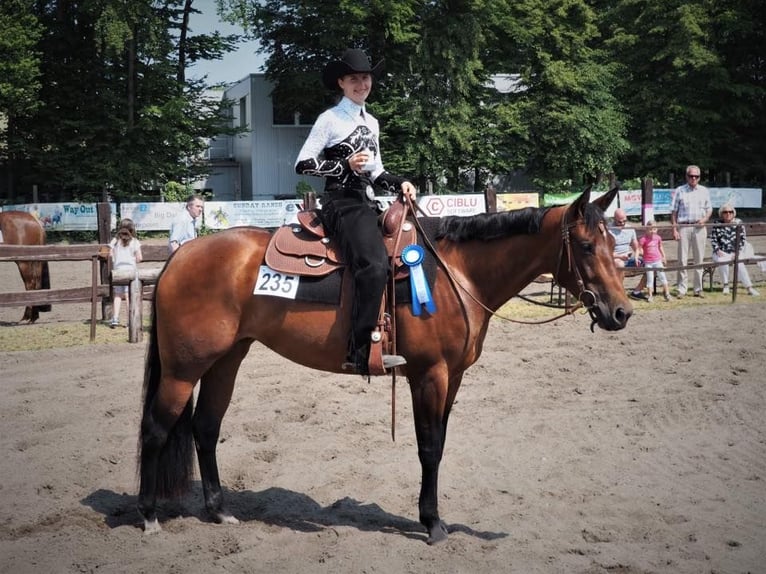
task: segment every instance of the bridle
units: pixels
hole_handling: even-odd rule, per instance
[[[594,309],[598,301],[598,296],[592,290],[587,289],[578,265],[572,254],[572,247],[570,229],[583,222],[582,217],[570,223],[567,220],[568,211],[565,211],[561,224],[562,242],[558,257],[558,262],[554,276],[554,280],[561,285],[559,279],[563,262],[563,254],[566,250],[566,258],[569,272],[574,273],[576,282],[579,292],[575,308],[584,307],[588,312],[592,321],[590,328],[594,333],[594,327],[598,322],[598,318]],[[602,234],[606,232],[603,221],[598,224]]]

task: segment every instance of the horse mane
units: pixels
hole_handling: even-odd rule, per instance
[[[441,219],[436,235],[437,239],[445,238],[454,242],[477,240],[487,241],[513,235],[525,234],[529,235],[538,233],[541,228],[542,221],[549,208],[536,208],[529,207],[516,210],[497,213],[482,213],[471,216],[448,216]]]
[[[488,241],[514,235],[533,235],[540,231],[543,219],[550,208],[546,207],[540,208],[527,207],[522,209],[497,213],[482,213],[471,216],[448,216],[440,219],[435,235],[436,239],[445,239],[455,242],[474,240]],[[588,230],[594,233],[605,218],[605,214],[602,209],[593,203],[586,203],[584,207],[583,220]]]

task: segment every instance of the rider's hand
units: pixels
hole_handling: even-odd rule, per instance
[[[404,181],[401,186],[401,191],[403,196],[407,196],[413,202],[415,202],[417,193],[415,186],[409,181]]]
[[[351,156],[348,160],[349,167],[355,172],[360,173],[363,171],[365,166],[368,162],[370,158],[370,154],[367,150],[363,150],[358,152]]]

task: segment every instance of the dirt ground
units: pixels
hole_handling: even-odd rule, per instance
[[[480,361],[468,371],[452,414],[440,479],[440,511],[452,534],[445,544],[429,548],[416,516],[420,474],[406,382],[398,380],[396,442],[390,439],[390,379],[329,375],[300,367],[255,344],[244,363],[218,448],[221,474],[230,506],[241,525],[212,525],[204,514],[199,482],[187,499],[161,505],[162,534],[143,536],[137,511],[135,465],[144,344],[99,343],[31,352],[0,352],[0,573],[208,573],[213,571],[287,573],[558,573],[679,574],[764,572],[766,561],[766,390],[764,386],[766,289],[763,295],[757,303],[743,294],[737,304],[704,304],[664,311],[660,305],[640,304],[626,331],[590,333],[585,315],[533,327],[493,320]],[[54,286],[82,286],[90,278],[89,264],[60,263],[51,268]],[[59,305],[40,322],[81,322],[89,316],[88,305]],[[0,309],[0,329],[13,329],[23,338],[28,327],[11,325],[22,309]],[[0,291],[17,290],[14,265],[0,263]]]

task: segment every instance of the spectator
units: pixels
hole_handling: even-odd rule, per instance
[[[640,248],[635,229],[626,226],[627,222],[627,216],[623,208],[617,208],[614,213],[613,220],[613,226],[609,227],[609,232],[613,235],[615,242],[613,255],[616,266],[621,269],[625,267],[639,267],[642,263],[640,257]],[[631,298],[638,299],[647,299],[643,292],[646,285],[646,278],[643,274],[637,286],[630,293]]]
[[[662,285],[665,302],[670,300],[669,286],[666,274],[663,269],[666,264],[666,258],[661,236],[657,232],[657,227],[655,221],[651,220],[647,222],[647,228],[646,232],[638,242],[642,250],[644,267],[648,270],[645,275],[646,279],[645,283],[649,286],[648,291],[648,301],[652,302],[652,288],[654,284],[654,279],[655,269],[657,269],[657,277]]]
[[[204,206],[204,199],[199,195],[196,194],[188,196],[184,210],[175,217],[171,223],[169,238],[169,253],[173,253],[184,243],[197,237],[197,221],[202,213]]]
[[[737,241],[736,234],[737,225],[742,223],[740,219],[736,218],[736,211],[733,205],[725,202],[718,210],[719,219],[715,223],[724,225],[713,227],[711,231],[711,239],[712,257],[714,262],[725,262],[732,261],[737,250],[742,257],[747,244],[744,226],[740,227],[739,245],[736,245]],[[738,277],[750,296],[758,296],[759,292],[754,288],[750,276],[744,263],[738,263]],[[717,267],[720,272],[723,285],[723,294],[729,294],[729,265],[722,265]]]
[[[706,187],[699,185],[701,169],[695,165],[689,165],[686,169],[686,183],[676,188],[671,201],[671,220],[673,228],[673,237],[678,243],[678,266],[687,266],[690,245],[693,253],[693,264],[701,265],[704,258],[706,235],[706,225],[712,214],[712,209],[709,191]],[[677,295],[680,299],[686,295],[688,286],[687,281],[688,277],[686,269],[680,269],[677,276]],[[695,297],[704,297],[702,286],[703,269],[700,267],[693,270],[693,285]]]
[[[135,234],[135,225],[131,219],[126,218],[120,221],[115,237],[110,243],[110,253],[113,270],[130,270],[134,272],[137,268],[137,263],[141,262],[142,258],[141,245]],[[128,285],[114,285],[113,290],[113,312],[110,327],[115,328],[119,326],[119,316],[122,298],[124,298],[128,309]]]

